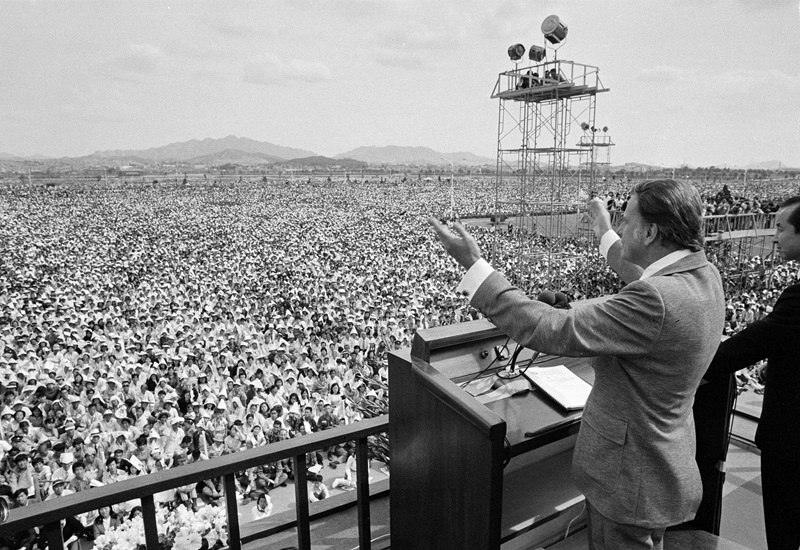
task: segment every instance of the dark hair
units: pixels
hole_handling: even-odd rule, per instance
[[[791,224],[795,229],[796,232],[800,232],[800,208],[795,207],[789,215],[787,219],[787,223]],[[786,208],[792,207],[800,204],[800,196],[793,196],[785,201],[779,206],[779,210]]]
[[[702,250],[704,241],[702,221],[703,208],[699,193],[693,185],[687,182],[665,179],[638,183],[631,189],[631,193],[637,196],[639,209],[642,219],[648,223],[655,223],[658,227],[661,243],[675,245],[683,249],[688,249],[694,252]]]

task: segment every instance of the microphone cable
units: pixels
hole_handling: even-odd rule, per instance
[[[478,372],[472,377],[466,381],[460,384],[460,389],[465,389],[468,385],[484,375],[497,361],[501,359],[502,354],[501,350],[505,349],[507,352],[507,346],[511,338],[509,336],[503,346],[495,347],[495,357],[488,365]]]

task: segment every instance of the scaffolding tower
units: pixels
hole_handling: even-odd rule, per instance
[[[611,163],[610,150],[615,144],[607,133],[608,129],[606,126],[602,129],[591,127],[589,128],[584,128],[584,132],[591,132],[591,135],[582,135],[576,145],[580,148],[586,151],[582,159],[582,165],[585,170],[591,170],[593,163],[595,170],[605,172]],[[597,135],[602,131],[603,135]]]
[[[780,261],[775,249],[774,237],[775,233],[775,213],[746,213],[748,214],[706,216],[704,220],[705,250],[709,259],[718,269],[721,275],[725,292],[729,295],[734,295],[750,290],[771,290],[774,286],[773,274]]]
[[[585,255],[592,244],[591,231],[581,219],[587,200],[595,190],[596,164],[602,147],[607,152],[610,144],[595,135],[596,95],[610,90],[600,82],[598,67],[574,62],[554,59],[500,73],[491,97],[499,100],[495,210],[495,220],[506,220],[506,227],[497,226],[493,261],[505,266],[507,275],[513,283],[531,296],[545,289],[566,291],[574,298],[585,297],[588,283],[585,272],[587,261],[573,261]]]

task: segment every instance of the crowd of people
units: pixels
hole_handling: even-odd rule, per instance
[[[416,330],[478,318],[478,313],[454,290],[460,277],[457,267],[436,245],[425,220],[431,214],[446,217],[451,205],[441,185],[394,180],[354,182],[319,179],[300,183],[252,181],[212,184],[204,180],[187,185],[105,184],[0,187],[0,371],[0,493],[19,506],[142,475],[350,423],[381,410],[388,397],[387,353],[409,346]],[[346,445],[308,455],[312,501],[354,485],[353,450]],[[240,498],[253,502],[253,519],[271,514],[270,493],[295,477],[289,460],[242,472],[236,481]],[[574,299],[613,292],[621,285],[598,254],[581,255],[578,241],[564,241],[563,246],[574,249],[557,267],[562,275],[578,274],[591,284]],[[797,279],[797,271],[785,266],[773,289],[757,289],[729,299],[729,324],[731,332],[768,312],[781,287]],[[491,213],[496,198],[487,180],[471,178],[461,180],[455,208],[461,216]],[[487,227],[474,229],[482,248],[498,250],[494,264],[511,272],[519,267],[514,234]],[[196,507],[215,503],[223,493],[219,480],[210,480],[158,495],[165,506],[184,502]],[[552,270],[552,259],[526,262],[526,272]],[[138,512],[131,503],[115,506],[111,512],[121,517]],[[78,519],[85,528],[106,517],[99,512]],[[531,292],[546,288],[546,277],[530,283]],[[335,478],[329,486],[322,474]]]

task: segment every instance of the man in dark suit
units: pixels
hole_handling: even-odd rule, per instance
[[[695,458],[695,437],[692,408],[695,391],[712,358],[724,325],[724,298],[720,277],[703,253],[702,202],[696,189],[685,181],[661,180],[636,184],[624,215],[621,238],[612,230],[609,212],[600,198],[590,201],[588,214],[609,263],[629,284],[607,301],[572,309],[555,309],[542,302],[530,300],[483,260],[476,242],[459,223],[454,234],[435,219],[430,220],[448,253],[469,271],[458,288],[500,328],[520,344],[552,355],[594,357],[595,382],[585,407],[573,458],[573,475],[588,504],[590,549],[661,549],[666,527],[692,519],[702,498],[702,486]]]
[[[767,364],[763,406],[755,441],[761,452],[762,491],[767,541],[770,550],[797,550],[800,546],[800,283],[785,289],[775,304],[773,311],[721,344],[705,377],[712,382],[766,358]],[[776,218],[775,242],[782,259],[800,261],[800,195],[789,199],[780,206]]]

